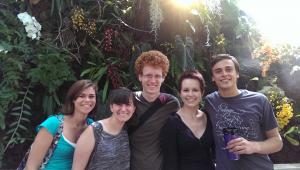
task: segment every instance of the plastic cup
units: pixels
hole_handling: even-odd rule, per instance
[[[227,143],[233,139],[237,138],[238,136],[236,134],[237,129],[235,128],[225,128],[223,129],[223,133],[225,144],[226,147],[227,145]],[[233,152],[229,152],[229,150],[225,150],[227,151],[227,155],[230,160],[239,160],[240,158],[239,154],[237,154]]]

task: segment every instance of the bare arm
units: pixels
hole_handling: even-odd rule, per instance
[[[281,137],[278,131],[278,128],[275,128],[265,132],[266,133],[267,139],[263,141],[249,141],[243,138],[238,138],[233,140],[228,143],[227,148],[230,152],[234,152],[240,154],[250,154],[254,153],[265,154],[269,154],[280,151],[282,147],[283,146]]]
[[[29,154],[28,159],[26,163],[26,170],[35,170],[39,169],[40,165],[41,165],[44,158],[52,142],[53,138],[52,134],[49,132],[44,128],[42,128],[38,133],[36,136],[34,141],[31,147],[31,150]]]
[[[72,170],[83,170],[85,169],[87,165],[92,152],[95,145],[95,141],[94,134],[92,126],[88,126],[88,128],[82,133],[77,142],[74,155],[73,160]]]

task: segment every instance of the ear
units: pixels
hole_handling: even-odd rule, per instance
[[[110,110],[112,113],[113,104],[108,105],[110,106]]]
[[[142,78],[142,75],[140,74],[139,73],[138,78],[141,83],[142,79],[141,81]]]
[[[165,75],[163,78],[162,76],[162,83],[163,83],[165,79]]]
[[[237,73],[237,80],[239,77],[239,73]]]

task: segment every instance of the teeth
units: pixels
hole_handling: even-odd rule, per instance
[[[127,115],[127,113],[116,113],[119,115]]]

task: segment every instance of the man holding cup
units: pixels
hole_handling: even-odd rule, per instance
[[[237,80],[239,77],[239,64],[236,59],[236,58],[228,54],[219,54],[212,57],[211,64],[212,80],[218,88],[218,91],[212,93],[206,96],[205,101],[205,109],[207,113],[209,113],[213,126],[216,150],[216,170],[270,170],[274,169],[272,163],[267,154],[278,152],[282,147],[282,140],[278,131],[276,119],[274,115],[272,107],[267,98],[263,94],[246,90],[237,89]]]

